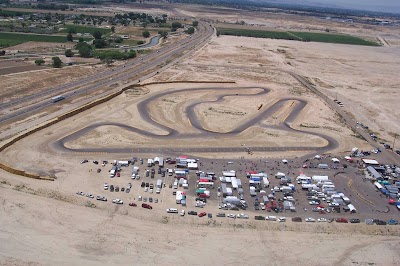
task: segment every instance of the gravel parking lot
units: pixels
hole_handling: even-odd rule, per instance
[[[260,160],[252,161],[239,159],[233,160],[222,160],[202,159],[198,160],[199,170],[190,170],[188,175],[189,189],[184,189],[180,187],[173,189],[174,176],[169,176],[168,169],[176,169],[176,164],[165,164],[161,171],[166,171],[164,177],[160,174],[158,165],[148,167],[147,158],[143,158],[143,165],[138,158],[134,165],[138,167],[140,179],[131,179],[133,165],[121,168],[120,174],[110,179],[109,171],[112,165],[110,164],[95,166],[102,170],[97,181],[99,188],[103,188],[104,183],[119,187],[119,192],[103,190],[100,196],[108,197],[108,202],[110,205],[113,199],[122,199],[127,209],[129,203],[135,202],[139,206],[145,201],[153,207],[152,211],[163,212],[167,215],[177,215],[175,214],[166,214],[165,209],[170,208],[176,208],[180,211],[184,209],[187,216],[188,211],[205,212],[215,215],[222,212],[226,214],[235,214],[246,213],[252,220],[255,215],[267,216],[274,215],[281,217],[292,217],[299,216],[305,218],[309,217],[318,218],[338,218],[343,217],[348,219],[357,218],[363,220],[369,218],[379,218],[384,220],[397,218],[399,214],[395,207],[389,205],[387,199],[377,192],[373,184],[365,179],[364,174],[359,168],[358,160],[351,162],[343,162],[339,164],[332,164],[330,155],[319,159],[296,159],[283,163],[281,159],[264,161]],[[307,196],[307,191],[301,190],[301,185],[296,183],[296,177],[303,173],[308,176],[321,175],[327,175],[336,187],[337,191],[345,194],[356,208],[357,213],[344,212],[342,206],[340,213],[313,212]],[[254,203],[259,201],[262,196],[259,192],[256,197],[252,197],[249,192],[249,180],[246,176],[247,171],[265,172],[268,176],[270,184],[268,188],[263,188],[267,194],[271,194],[271,189],[280,185],[280,179],[274,177],[277,172],[284,173],[292,182],[297,190],[293,193],[295,212],[288,210],[278,213],[260,209],[255,211]],[[222,186],[218,177],[226,170],[235,170],[237,178],[241,180],[244,199],[249,206],[246,210],[222,210],[218,207],[223,204],[223,197],[217,197],[217,188]],[[204,208],[195,207],[196,201],[196,184],[198,171],[215,173],[214,188],[209,188],[210,195]],[[176,203],[175,191],[185,191],[187,198],[186,207]],[[156,184],[158,179],[162,180],[163,184],[160,194],[156,194]],[[320,169],[316,168],[319,163],[327,163],[330,169]],[[150,188],[141,187],[142,182],[155,186],[151,194]],[[129,182],[133,185],[129,193],[122,192],[121,188],[127,188]],[[275,192],[276,200],[283,199],[283,192]],[[326,202],[321,201],[320,206],[329,207]],[[234,189],[233,196],[239,197],[238,191]],[[92,161],[88,161],[87,165],[92,168]],[[154,168],[154,179],[151,173]],[[153,202],[148,202],[151,197]],[[141,195],[142,201],[138,200]],[[148,170],[149,175],[145,176]]]

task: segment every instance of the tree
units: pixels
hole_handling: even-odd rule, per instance
[[[175,29],[175,32],[177,28],[182,28],[182,24],[179,22],[173,22],[171,25],[172,29]]]
[[[115,26],[112,26],[111,29],[112,33],[115,33]]]
[[[168,34],[168,32],[166,31],[160,31],[162,30],[158,31],[158,35],[159,33],[162,38],[167,38]]]
[[[150,37],[150,32],[148,31],[143,31],[142,34],[144,38],[146,38]]]
[[[194,27],[189,27],[186,32],[189,34],[193,34],[195,30]]]
[[[192,24],[193,27],[197,27],[199,23],[198,21],[193,21]]]
[[[93,33],[93,37],[97,40],[102,38],[102,33],[99,31],[97,30]]]
[[[123,41],[124,40],[120,37],[117,37],[114,42],[117,43],[122,43]]]
[[[106,42],[104,39],[97,39],[93,41],[93,43],[95,46],[95,48],[103,48],[108,46],[107,40]]]
[[[6,54],[5,50],[1,50],[0,53],[1,56],[4,56]]]
[[[60,68],[62,66],[62,62],[60,58],[58,57],[54,57],[52,58],[53,62],[53,67],[56,68]]]
[[[73,37],[71,33],[68,33],[67,37],[67,41],[72,42],[73,42]]]
[[[80,56],[85,58],[89,58],[93,56],[92,49],[92,47],[88,44],[85,42],[80,42],[76,45],[76,49],[78,50]]]
[[[45,63],[46,62],[42,59],[37,59],[39,60],[35,60],[35,64],[39,66]]]
[[[110,66],[113,62],[113,61],[112,57],[106,56],[108,57],[106,57],[103,59],[102,60],[103,64],[104,63],[108,66]]]
[[[65,52],[65,56],[68,57],[73,57],[74,55],[74,54],[71,49],[67,49]]]

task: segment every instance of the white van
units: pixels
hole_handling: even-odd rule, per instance
[[[175,208],[169,208],[165,210],[168,212],[166,213],[178,213],[178,210]]]

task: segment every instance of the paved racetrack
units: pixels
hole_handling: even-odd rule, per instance
[[[121,123],[107,122],[94,123],[63,138],[57,141],[52,144],[53,148],[65,152],[83,152],[124,154],[131,153],[152,153],[156,152],[160,153],[191,152],[203,153],[224,152],[241,152],[250,150],[254,152],[283,151],[306,151],[322,153],[334,149],[338,146],[338,141],[333,138],[323,134],[300,130],[292,128],[290,124],[297,118],[307,104],[305,100],[293,97],[285,98],[281,99],[255,116],[226,133],[214,132],[204,128],[200,120],[194,110],[197,105],[209,102],[222,102],[226,96],[246,96],[257,97],[271,92],[268,88],[256,87],[239,87],[237,88],[189,88],[163,92],[151,96],[138,103],[137,106],[142,120],[152,125],[165,131],[167,134],[158,134]],[[128,131],[143,135],[152,138],[169,140],[187,138],[212,138],[229,136],[234,137],[250,127],[255,126],[271,128],[299,133],[303,133],[305,138],[308,135],[314,135],[323,138],[329,143],[322,147],[318,146],[292,147],[212,147],[201,148],[199,147],[177,148],[162,147],[154,148],[149,147],[133,148],[84,148],[76,149],[65,147],[67,143],[75,140],[101,126],[116,126]],[[178,93],[185,93],[193,91],[208,91],[228,90],[231,89],[237,89],[244,91],[251,89],[260,89],[260,92],[248,94],[244,93],[235,94],[222,93],[213,100],[209,101],[197,100],[186,107],[186,114],[192,126],[197,129],[200,133],[184,133],[155,121],[149,114],[150,107],[154,101],[169,94]],[[291,112],[282,123],[276,126],[269,126],[260,123],[265,119],[270,116],[280,108],[288,101],[296,101],[297,103]]]

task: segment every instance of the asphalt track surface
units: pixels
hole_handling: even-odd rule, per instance
[[[148,71],[166,63],[173,58],[193,49],[197,46],[201,46],[207,42],[215,31],[209,24],[200,21],[198,29],[191,37],[187,37],[171,45],[161,47],[158,51],[146,55],[140,56],[133,60],[128,61],[125,65],[104,71],[73,82],[50,88],[44,91],[25,96],[15,100],[0,103],[0,111],[21,106],[29,103],[33,101],[36,102],[26,107],[0,116],[0,123],[1,123],[42,110],[47,107],[59,104],[59,102],[53,103],[50,98],[61,94],[67,99],[75,97],[79,95],[84,95],[116,83],[120,83],[135,78],[139,78]]]
[[[194,110],[200,104],[210,102],[217,103],[223,101],[225,97],[245,96],[258,97],[266,94],[270,92],[269,88],[257,87],[249,87],[217,88],[191,88],[162,92],[149,97],[138,103],[138,109],[142,120],[166,132],[165,134],[158,134],[120,123],[110,122],[104,122],[94,123],[63,138],[51,144],[53,148],[59,151],[73,153],[108,153],[119,154],[142,153],[184,153],[195,152],[199,153],[232,152],[242,152],[250,150],[252,152],[302,151],[310,151],[307,153],[321,153],[335,149],[338,145],[338,141],[331,137],[320,133],[299,130],[292,128],[290,124],[295,120],[307,104],[306,100],[292,97],[280,99],[268,108],[263,109],[255,116],[240,124],[230,131],[225,133],[215,132],[204,128]],[[184,139],[197,139],[227,137],[234,137],[251,127],[255,126],[278,129],[290,132],[303,133],[305,138],[309,135],[317,136],[326,140],[328,144],[322,147],[315,146],[293,147],[209,147],[172,148],[166,147],[153,148],[149,147],[133,148],[88,148],[74,149],[64,146],[69,142],[73,141],[102,126],[113,126],[151,138],[165,140],[167,145],[169,140]],[[186,114],[192,126],[198,130],[198,133],[182,133],[172,128],[158,122],[151,118],[149,111],[150,106],[154,106],[153,101],[170,94],[185,93],[196,91],[217,91],[221,89],[221,93],[213,100],[207,101],[197,100],[186,107]],[[260,123],[265,119],[270,116],[289,101],[297,102],[291,112],[279,126],[271,126]],[[259,93],[230,93],[222,92],[231,89],[245,91],[251,89],[260,89]]]

